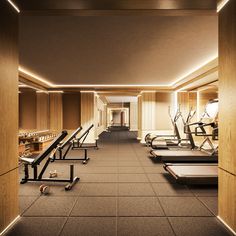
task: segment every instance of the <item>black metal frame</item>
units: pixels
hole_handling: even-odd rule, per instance
[[[68,179],[61,179],[43,178],[43,176],[48,166],[54,157],[53,157],[56,151],[61,140],[63,140],[67,133],[66,131],[62,131],[60,135],[56,137],[49,147],[38,156],[35,160],[31,162],[30,159],[27,162],[27,158],[22,159],[24,162],[24,178],[22,178],[21,183],[21,184],[25,184],[29,181],[39,182],[66,182],[70,183],[65,186],[65,190],[70,190],[79,180],[79,179],[76,175],[74,178],[74,165],[70,165],[70,178]],[[48,155],[48,157],[42,169],[38,175],[38,165],[47,157]],[[29,164],[33,169],[33,178],[29,178]]]
[[[97,140],[95,141],[95,145],[84,145],[84,143],[86,139],[89,134],[90,130],[94,127],[93,123],[92,125],[88,127],[88,128],[78,139],[74,140],[72,146],[73,144],[72,149],[86,149],[93,148],[98,149]]]

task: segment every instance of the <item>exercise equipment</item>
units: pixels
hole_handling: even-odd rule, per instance
[[[151,140],[151,144],[150,145],[152,149],[170,149],[173,147],[185,148],[189,148],[193,149],[195,148],[195,144],[192,135],[192,133],[187,130],[188,132],[183,131],[186,135],[186,138],[181,138],[181,136],[178,128],[177,123],[175,124],[176,128],[176,137],[173,139],[164,139],[160,137],[155,137]],[[184,127],[188,124],[189,124],[192,118],[193,118],[196,113],[196,111],[191,108],[186,119],[186,121],[180,112],[180,118],[181,116]],[[188,126],[187,126],[188,128],[190,127]]]
[[[41,193],[45,195],[49,194],[50,190],[50,187],[44,184],[43,184],[41,185],[40,185],[39,189]]]
[[[158,135],[151,133],[146,134],[145,138],[145,142],[147,146],[150,146],[153,139],[156,138],[166,138],[166,141],[169,140],[169,145],[171,145],[171,143],[178,143],[180,139],[180,136],[179,131],[177,126],[177,122],[178,120],[181,116],[180,108],[178,108],[173,118],[171,115],[170,108],[169,106],[168,111],[168,113],[171,120],[172,126],[173,124],[173,129],[174,133],[172,134],[162,134]]]
[[[67,131],[62,131],[53,141],[48,147],[35,158],[27,158],[25,157],[21,158],[22,163],[23,161],[24,167],[24,178],[22,178],[21,183],[21,184],[25,184],[29,181],[56,182],[66,182],[70,183],[65,186],[65,190],[69,190],[74,186],[75,182],[76,184],[79,180],[78,176],[74,177],[74,165],[70,165],[70,178],[68,179],[59,179],[47,178],[43,178],[43,174],[44,174],[48,166],[53,159],[56,152],[60,143],[67,135]],[[31,179],[29,176],[29,167],[30,165],[33,169],[33,176]],[[46,158],[46,160],[40,172],[38,174],[38,166],[45,160]]]
[[[185,133],[190,135],[194,133],[194,134],[198,136],[204,136],[205,138],[200,146],[198,147],[195,146],[194,149],[190,150],[178,149],[179,148],[168,150],[151,150],[151,155],[152,153],[153,158],[162,160],[164,163],[173,162],[197,162],[218,163],[218,146],[215,147],[209,137],[214,137],[215,139],[218,135],[218,127],[217,123],[215,119],[218,113],[218,100],[211,100],[206,106],[206,108],[199,122],[192,123],[185,126]],[[203,123],[203,118],[206,116],[215,120],[208,123]],[[213,127],[213,132],[208,134],[204,128],[208,126]],[[192,125],[196,126],[196,127],[194,132],[191,131],[190,126],[194,126]],[[207,110],[210,110],[212,115],[214,113],[213,117],[208,116],[210,112]],[[210,149],[203,148],[207,144],[209,145]],[[214,109],[209,105],[214,104]]]
[[[193,164],[189,163],[167,163],[164,165],[164,169],[169,172],[174,179],[175,179],[177,183],[182,184],[186,184],[191,185],[195,184],[200,185],[200,184],[211,185],[217,185],[218,183],[218,165],[213,163],[197,163]]]
[[[89,133],[94,126],[93,124],[89,126],[79,138],[73,140],[73,144],[72,149],[78,149],[91,148],[98,149],[97,141],[96,139],[95,144],[84,144],[84,143],[86,139],[89,134]]]
[[[83,144],[87,137],[90,131],[93,127],[95,125],[91,125],[88,129],[83,132],[79,138],[76,138],[77,134],[82,130],[82,127],[77,128],[65,141],[58,146],[57,153],[55,153],[54,157],[52,160],[52,161],[59,160],[61,161],[66,160],[66,161],[71,160],[82,160],[82,163],[85,164],[89,161],[90,158],[88,157],[87,152],[89,148],[91,148],[92,147],[88,146],[83,145]],[[74,149],[78,150],[79,149],[84,151],[84,157],[80,158],[81,157],[75,158],[66,157],[71,149],[74,150]],[[78,144],[78,146],[74,147],[74,143]],[[66,149],[65,153],[64,151],[63,153],[63,149]],[[56,154],[59,153],[59,156]]]

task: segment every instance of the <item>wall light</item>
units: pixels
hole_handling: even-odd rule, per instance
[[[20,13],[20,12],[19,8],[15,5],[16,4],[11,1],[12,0],[7,0],[8,4],[9,2],[11,6],[19,13]]]
[[[230,1],[228,0],[222,0],[217,6],[217,12],[220,12],[223,7]]]

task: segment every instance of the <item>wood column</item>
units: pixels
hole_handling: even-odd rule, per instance
[[[218,215],[228,226],[236,232],[236,144],[236,123],[235,119],[236,115],[236,97],[235,93],[236,89],[236,0],[230,0],[219,13],[219,102],[220,100],[219,117],[219,158],[219,206]]]
[[[141,140],[142,134],[142,95],[138,95],[138,135],[137,139],[140,140]]]
[[[63,116],[62,99],[62,94],[60,93],[50,93],[49,98],[49,104],[50,104],[49,108],[50,112],[49,119],[50,119],[49,124],[50,130],[55,131],[61,131],[63,127]]]
[[[136,102],[131,102],[130,105],[130,131],[137,131],[138,129],[138,103]]]
[[[0,233],[19,215],[18,202],[18,157],[17,153],[18,147],[18,76],[18,14],[7,1],[0,1],[0,13],[1,17],[0,26],[0,115],[0,182]]]
[[[49,95],[46,93],[36,93],[37,95],[37,130],[45,130],[49,129]]]
[[[86,143],[95,143],[96,135],[95,129],[96,129],[97,124],[95,124],[96,120],[95,119],[95,93],[93,92],[82,92],[81,95],[81,125],[83,128],[83,130],[87,129],[91,124],[94,124],[95,127],[91,130],[86,140]]]
[[[156,92],[143,92],[141,98],[142,108],[142,116],[141,141],[142,143],[145,142],[144,139],[146,134],[151,132],[155,132],[156,128],[156,114],[157,116],[156,109]]]

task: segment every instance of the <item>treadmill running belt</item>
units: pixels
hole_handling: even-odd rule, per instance
[[[177,182],[185,184],[217,184],[218,180],[218,165],[216,164],[205,164],[201,163],[203,164],[167,164],[164,166],[165,170],[169,172],[177,181]]]

